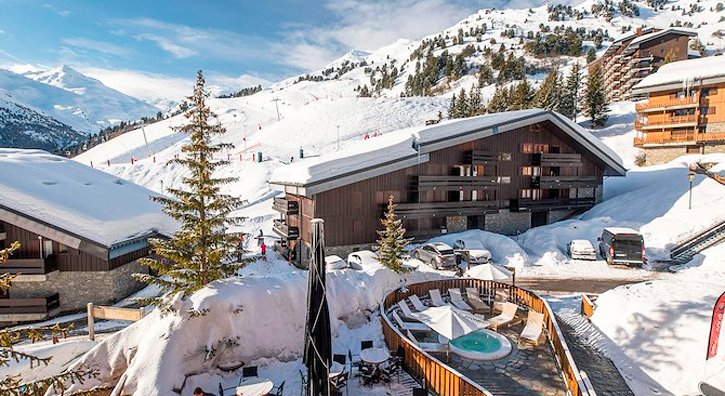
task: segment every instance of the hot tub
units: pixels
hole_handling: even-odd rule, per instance
[[[481,329],[449,341],[449,347],[452,352],[462,357],[473,360],[494,360],[503,358],[509,355],[512,350],[512,344],[507,338],[491,330]]]

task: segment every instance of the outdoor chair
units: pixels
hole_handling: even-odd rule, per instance
[[[490,310],[490,306],[484,302],[481,298],[479,293],[476,288],[466,288],[466,296],[468,299],[469,304],[473,307],[475,313],[482,313]]]
[[[393,311],[392,315],[394,320],[397,324],[400,329],[403,330],[427,332],[432,330],[429,327],[422,323],[414,323],[404,322],[397,313],[398,312]]]
[[[414,388],[413,391],[413,395],[411,396],[429,396],[429,394],[427,390],[423,388]]]
[[[467,311],[472,311],[474,310],[469,304],[464,301],[459,289],[455,288],[456,289],[450,289],[448,290],[451,302],[456,308]]]
[[[439,307],[445,306],[446,304],[441,295],[439,290],[437,289],[433,289],[428,291],[431,298],[431,302],[434,306]]]
[[[258,367],[256,366],[246,366],[242,368],[242,379],[244,379],[254,377],[258,377]]]
[[[516,317],[516,313],[518,309],[518,305],[511,303],[503,303],[502,309],[502,313],[485,321],[484,325],[496,331],[501,327],[505,327],[515,321]]]
[[[544,318],[543,314],[530,309],[527,318],[526,325],[520,335],[518,344],[519,346],[526,345],[538,346],[545,336],[543,330]]]
[[[284,391],[285,380],[277,387],[274,387],[269,395],[278,396],[282,396]]]
[[[449,350],[448,348],[448,344],[436,343],[422,343],[418,341],[410,331],[407,331],[407,335],[410,340],[417,345],[426,352],[448,354]]]
[[[341,394],[341,389],[345,387],[346,395],[348,392],[347,388],[347,384],[349,377],[350,372],[344,372],[330,380],[335,392]]]
[[[412,305],[415,310],[419,312],[426,310],[428,307],[424,305],[417,295],[413,294],[408,298]]]
[[[416,321],[418,320],[413,317],[413,313],[408,305],[405,301],[406,300],[399,300],[397,304],[400,309],[402,318],[408,319],[408,320],[412,321]]]
[[[339,363],[344,367],[347,363],[347,356],[344,354],[333,354],[333,361]]]
[[[373,348],[374,344],[372,340],[363,340],[365,341],[361,341],[360,348],[361,351],[367,349]]]

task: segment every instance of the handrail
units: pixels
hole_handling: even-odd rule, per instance
[[[506,290],[512,301],[544,314],[544,323],[548,332],[548,338],[554,351],[563,374],[567,388],[572,396],[588,396],[587,391],[552,310],[547,302],[531,291],[500,282],[458,278],[417,283],[408,285],[406,291],[397,290],[386,295],[381,305],[381,313],[385,340],[391,350],[396,350],[401,345],[405,350],[405,367],[412,376],[422,381],[439,396],[472,396],[491,395],[488,391],[420,349],[400,333],[387,317],[386,312],[396,303],[412,294],[423,295],[431,289],[439,289],[444,292],[451,288],[474,287],[490,295],[495,295],[496,290]]]
[[[582,298],[581,303],[581,314],[586,317],[590,319],[593,315],[595,310],[595,306],[594,302],[590,299],[588,295],[582,293],[581,298]]]

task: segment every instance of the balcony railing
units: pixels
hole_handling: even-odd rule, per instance
[[[279,212],[284,213],[288,215],[295,215],[299,213],[299,205],[297,201],[287,200],[284,198],[274,198],[273,209]]]
[[[597,187],[597,178],[594,176],[536,176],[532,178],[532,188],[551,189],[582,188]]]
[[[496,176],[418,176],[417,186],[418,190],[431,190],[454,191],[463,191],[480,190],[497,188],[499,184]]]
[[[57,256],[52,254],[44,259],[39,258],[29,259],[17,259],[10,258],[4,263],[0,265],[0,273],[31,275],[43,275],[58,270]]]
[[[410,219],[435,217],[456,216],[479,215],[490,213],[498,213],[501,201],[454,201],[452,202],[433,202],[411,203],[401,203],[396,206],[395,212],[399,217]]]
[[[582,159],[581,154],[575,153],[538,153],[533,155],[533,164],[537,166],[552,167],[578,167],[582,166]]]
[[[697,107],[698,101],[696,97],[684,97],[686,98],[673,99],[662,101],[655,100],[653,102],[651,98],[648,102],[640,103],[636,103],[636,112],[648,112],[668,109],[669,108],[675,108],[679,109],[682,108]]]
[[[532,200],[533,199],[512,199],[510,202],[510,210],[516,212],[523,212],[541,210],[564,210],[568,209],[572,210],[577,209],[585,209],[593,207],[596,203],[594,198],[583,198],[561,199],[560,198]]]
[[[57,293],[45,297],[31,298],[8,298],[0,299],[0,321],[10,321],[41,320],[53,315],[59,311],[60,304],[59,299],[59,294]]]
[[[694,131],[691,133],[686,133],[652,132],[648,133],[644,136],[634,138],[634,146],[641,147],[647,145],[693,144],[711,142],[725,142],[725,133],[715,133],[711,132],[707,133],[695,133]]]
[[[682,126],[697,126],[697,115],[684,115],[682,116],[670,116],[660,119],[648,120],[644,121],[640,120],[635,120],[635,129],[640,130],[664,128]]]
[[[289,226],[284,220],[276,219],[275,218],[273,226],[273,231],[277,234],[282,238],[289,240],[294,240],[299,238],[299,228],[295,226]]]
[[[498,162],[502,160],[501,154],[497,153],[485,151],[474,150],[466,153],[465,156],[465,163],[473,165],[484,165]]]

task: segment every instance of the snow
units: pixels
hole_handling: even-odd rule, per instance
[[[690,83],[705,79],[725,76],[725,56],[719,55],[668,63],[659,68],[657,72],[646,77],[633,88],[638,89],[676,83]]]
[[[631,41],[630,45],[635,45],[647,41],[672,33],[682,33],[682,32],[691,34],[695,36],[697,35],[697,32],[691,29],[679,28],[668,28],[660,31],[642,35],[636,38]]]
[[[135,184],[87,167],[76,162],[38,150],[0,149],[0,200],[0,205],[107,246],[152,231],[168,234],[177,228],[172,219],[163,213],[159,204],[150,200],[153,192]]]

